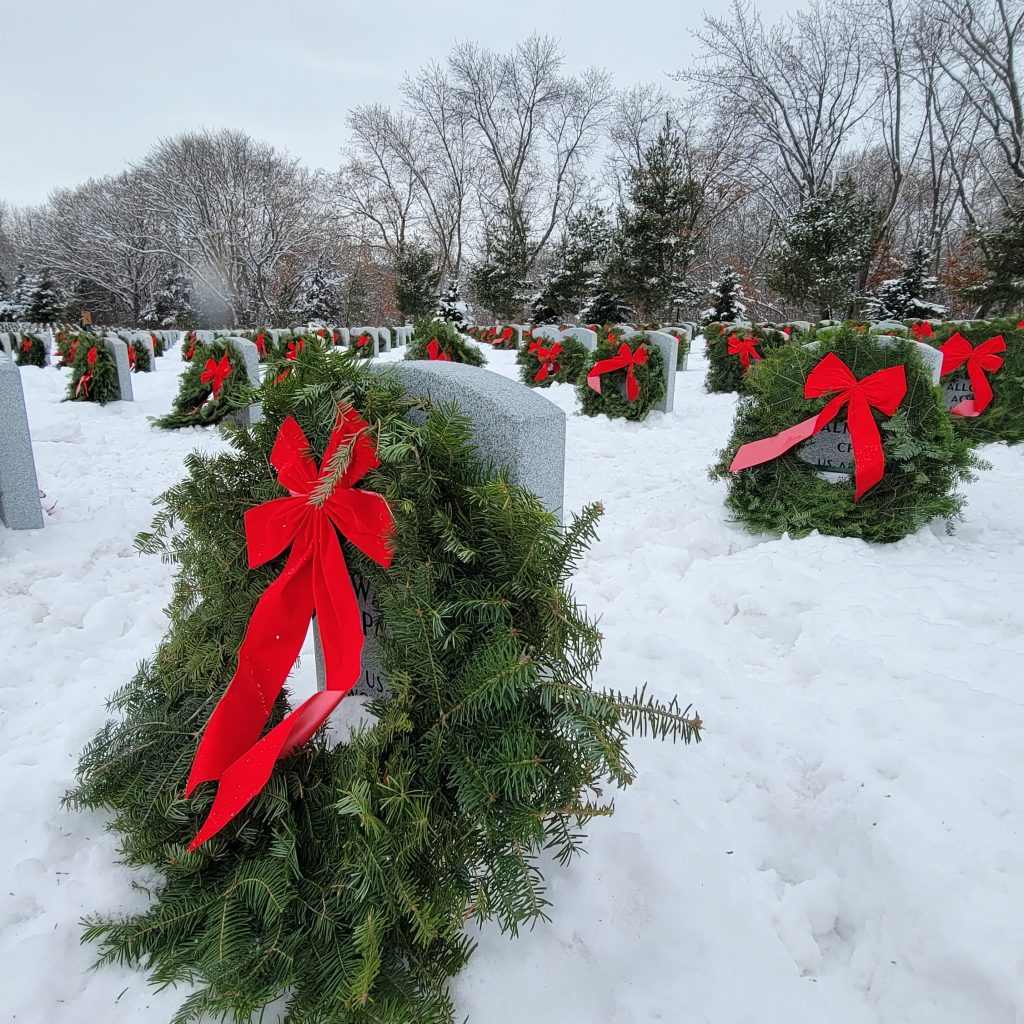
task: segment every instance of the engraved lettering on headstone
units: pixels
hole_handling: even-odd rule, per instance
[[[854,474],[855,465],[851,439],[845,418],[837,418],[797,448],[796,453],[801,459],[822,471],[828,473],[848,475]]]
[[[952,374],[943,384],[943,396],[946,408],[950,409],[964,401],[974,400],[975,396],[969,377],[965,374]]]

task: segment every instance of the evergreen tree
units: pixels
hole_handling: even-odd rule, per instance
[[[0,268],[0,321],[15,320],[14,305],[9,292],[7,279]]]
[[[528,297],[527,279],[528,259],[526,239],[512,228],[507,218],[495,218],[484,229],[484,258],[471,270],[470,283],[480,303],[500,320],[513,321],[519,320]]]
[[[296,312],[300,320],[333,323],[340,318],[342,302],[337,278],[317,265],[304,280],[297,301]]]
[[[600,205],[590,204],[568,218],[556,251],[553,271],[546,277],[543,287],[533,298],[530,311],[533,324],[575,320],[580,309],[596,291],[606,262],[610,244],[611,230],[607,213]]]
[[[744,302],[745,296],[743,292],[741,275],[729,267],[719,280],[711,283],[708,292],[714,305],[702,312],[702,324],[706,326],[711,323],[732,323],[745,319],[747,308]]]
[[[415,322],[423,318],[434,309],[440,276],[433,257],[429,250],[415,243],[408,243],[398,257],[395,266],[395,301],[405,322]]]
[[[1024,205],[1004,211],[1001,223],[993,230],[984,234],[982,238],[986,277],[982,283],[963,290],[964,294],[979,305],[979,315],[1015,314],[1024,311]]]
[[[467,304],[461,299],[459,284],[457,280],[450,283],[445,293],[439,296],[435,312],[440,319],[452,324],[459,330],[468,323],[469,310]]]
[[[156,328],[196,329],[199,325],[199,319],[193,306],[191,284],[189,278],[179,269],[175,268],[164,275],[157,289],[154,293],[152,301],[143,311],[142,318],[147,325]]]
[[[48,270],[44,270],[36,279],[29,290],[23,314],[29,321],[39,323],[51,323],[60,318],[65,311],[65,301],[62,289],[52,279]]]
[[[852,178],[846,177],[831,190],[808,201],[782,233],[781,243],[773,258],[768,283],[784,297],[807,308],[815,308],[823,319],[846,316],[851,312],[858,281],[870,259],[876,213],[869,203],[858,196]]]
[[[27,273],[24,263],[19,261],[17,268],[12,290],[11,301],[14,319],[22,319],[26,317],[32,289],[34,283]]]
[[[601,280],[594,295],[588,297],[578,315],[579,321],[583,324],[595,324],[599,325],[631,322],[636,315],[636,311],[620,296],[611,289],[605,281]]]
[[[908,253],[901,277],[883,281],[869,299],[865,309],[865,316],[872,320],[939,319],[949,311],[946,306],[929,301],[927,297],[938,289],[938,280],[927,272],[930,256],[929,250],[925,247],[915,247]]]
[[[691,231],[702,206],[701,191],[689,172],[681,138],[667,119],[658,136],[645,152],[641,166],[630,170],[627,183],[627,202],[620,210],[610,271],[618,289],[632,301],[646,320],[675,315],[677,306],[692,301],[692,291],[685,280],[694,254]]]

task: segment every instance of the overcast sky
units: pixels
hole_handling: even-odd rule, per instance
[[[52,188],[115,172],[143,156],[156,138],[198,127],[240,129],[297,155],[311,166],[336,167],[344,140],[346,110],[365,102],[395,103],[402,74],[443,56],[455,41],[473,40],[495,49],[508,49],[535,30],[560,39],[570,71],[594,64],[613,70],[617,86],[653,79],[679,90],[663,73],[683,67],[695,50],[689,31],[700,23],[701,7],[672,0],[505,0],[501,2],[456,3],[451,0],[366,0],[360,3],[319,0],[254,0],[157,3],[135,0],[0,0],[2,50],[0,198],[17,205],[41,202]],[[782,0],[768,0],[761,9],[782,8]]]

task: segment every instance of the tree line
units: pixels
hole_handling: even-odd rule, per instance
[[[439,292],[459,284],[479,320],[697,320],[720,297],[724,280],[755,316],[770,319],[917,315],[919,311],[1015,311],[1024,301],[1024,113],[1017,72],[1024,0],[821,0],[769,24],[750,0],[734,0],[725,15],[704,17],[692,65],[667,71],[675,84],[650,83],[615,91],[609,72],[596,68],[569,74],[558,42],[536,34],[503,53],[465,42],[403,79],[397,106],[370,104],[351,109],[339,168],[318,170],[239,131],[196,131],[159,141],[142,161],[117,174],[56,190],[39,207],[15,209],[0,203],[0,316],[89,309],[101,322],[250,324],[318,319],[360,322],[416,318],[434,307]]]

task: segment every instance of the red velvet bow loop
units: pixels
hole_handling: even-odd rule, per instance
[[[758,339],[754,337],[741,338],[733,334],[728,341],[728,355],[739,355],[743,369],[745,373],[749,371],[752,359],[762,360],[761,354],[757,351]]]
[[[357,340],[357,347],[363,347],[372,342],[372,337],[368,333],[364,333],[359,336]]]
[[[740,447],[730,467],[732,473],[773,460],[824,428],[847,406],[847,421],[855,465],[855,501],[859,499],[884,477],[884,453],[880,434],[871,409],[877,409],[887,417],[892,416],[907,393],[905,368],[901,365],[880,370],[859,381],[841,358],[830,352],[811,370],[805,382],[804,394],[806,398],[816,398],[834,392],[838,392],[819,413],[769,438],[747,443]]]
[[[134,371],[137,366],[137,355],[133,344],[129,344],[127,347],[127,356],[129,368]]]
[[[556,341],[551,347],[546,349],[538,345],[535,351],[535,355],[542,365],[534,378],[534,382],[543,382],[550,375],[557,375],[562,368],[556,358],[563,353],[562,345]]]
[[[363,634],[359,608],[337,532],[385,568],[392,562],[393,516],[383,496],[354,486],[380,463],[365,421],[350,407],[340,412],[321,465],[317,466],[301,428],[290,416],[280,428],[270,459],[290,496],[269,501],[244,513],[249,565],[255,569],[291,548],[284,569],[257,601],[238,655],[237,670],[203,733],[187,783],[186,796],[204,781],[219,780],[218,790],[209,815],[189,848],[196,849],[231,821],[265,786],[276,762],[305,743],[324,722],[360,677]],[[320,628],[326,672],[326,689],[310,697],[261,739],[274,704],[299,653],[314,614]],[[343,445],[349,446],[347,464],[337,458]]]
[[[218,361],[208,359],[200,378],[203,383],[211,384],[212,389],[212,397],[217,398],[227,378],[231,372],[231,366],[227,353]]]
[[[974,347],[959,333],[955,333],[939,349],[943,353],[942,376],[954,372],[966,363],[968,375],[974,395],[974,400],[968,399],[951,408],[951,413],[960,417],[973,418],[979,416],[992,402],[994,394],[986,373],[994,373],[1002,367],[1004,360],[999,353],[1006,352],[1006,342],[1002,335],[998,335]]]
[[[289,341],[287,344],[286,359],[290,361],[295,361],[304,348],[304,339],[301,338],[296,341]]]
[[[919,341],[925,337],[931,337],[934,333],[931,324],[927,320],[920,323],[914,323],[911,327],[911,331],[915,339]]]
[[[588,373],[587,383],[596,393],[601,394],[600,375],[625,368],[627,370],[626,383],[627,398],[630,403],[636,401],[640,393],[640,387],[635,375],[635,366],[647,364],[649,353],[647,347],[641,344],[634,352],[626,342],[622,342],[615,357],[598,361]]]
[[[433,338],[426,347],[430,361],[452,361],[452,357],[450,353],[441,349],[440,345],[437,338]]]

